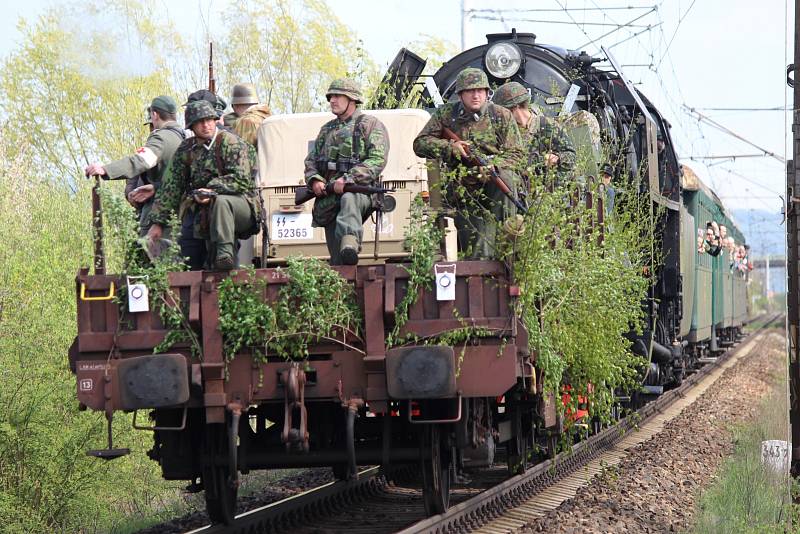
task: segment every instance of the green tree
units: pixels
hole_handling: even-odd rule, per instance
[[[346,26],[323,0],[305,0],[293,2],[286,0],[252,0],[239,3],[236,10],[228,10],[222,16],[229,33],[221,42],[220,73],[222,80],[231,86],[241,81],[249,81],[256,84],[265,102],[271,106],[274,112],[291,113],[315,111],[325,108],[325,90],[332,79],[350,75],[366,81],[375,70],[374,64],[360,47],[353,30]]]
[[[129,153],[144,140],[146,131],[141,125],[142,109],[153,95],[172,92],[162,69],[139,74],[119,65],[120,30],[86,34],[72,17],[130,17],[129,35],[146,48],[154,44],[144,5],[129,1],[124,9],[115,5],[101,12],[94,3],[52,9],[33,23],[21,22],[22,44],[3,61],[4,75],[0,83],[5,134],[0,145],[0,378],[0,508],[4,532],[108,532],[135,512],[152,513],[173,483],[161,482],[157,467],[143,455],[149,435],[131,432],[129,417],[119,416],[115,423],[116,439],[140,453],[107,464],[85,456],[86,449],[102,447],[105,422],[101,414],[79,413],[75,395],[75,380],[67,365],[67,352],[76,332],[74,276],[80,267],[91,264],[91,235],[90,182],[81,177],[85,159],[105,161]]]
[[[421,34],[418,38],[407,45],[407,48],[426,60],[426,65],[423,74],[433,75],[442,65],[460,52],[459,47],[450,41],[434,35],[425,34]]]
[[[185,94],[207,84],[207,51],[204,45],[191,49],[168,25],[170,21],[156,18],[158,3],[148,0],[109,3],[89,0],[53,7],[37,20],[19,22],[22,38],[18,47],[2,60],[4,73],[0,86],[4,136],[0,143],[0,407],[0,512],[4,532],[110,532],[131,518],[171,513],[179,483],[162,481],[157,466],[144,455],[152,436],[130,430],[130,417],[117,413],[114,432],[117,445],[130,447],[135,453],[107,464],[85,456],[85,449],[103,447],[105,421],[100,413],[79,413],[75,396],[75,380],[67,365],[67,352],[76,332],[74,276],[79,268],[91,264],[91,235],[90,182],[82,177],[86,160],[106,162],[129,154],[147,138],[142,122],[143,108],[157,94],[170,94],[180,102]],[[279,0],[245,4],[245,11],[225,10],[230,32],[218,38],[220,54],[215,60],[221,85],[251,79],[268,91],[270,104],[278,111],[307,111],[319,108],[329,80],[371,66],[350,29],[337,19],[322,0],[299,4]],[[256,32],[254,41],[248,41],[242,31]],[[120,190],[122,183],[107,183],[102,186]],[[86,32],[85,27],[103,27],[103,32]],[[110,266],[119,265],[120,257],[111,257]]]
[[[144,141],[147,131],[141,126],[144,107],[154,95],[172,93],[168,76],[162,68],[145,75],[119,71],[120,30],[85,34],[65,16],[64,8],[53,8],[34,23],[21,22],[22,45],[3,61],[4,74],[0,83],[4,114],[14,127],[6,130],[6,137],[12,140],[11,146],[30,146],[29,156],[39,175],[55,181],[67,181],[73,185],[86,163],[86,159],[107,161],[131,152]],[[151,25],[141,22],[135,27],[142,46],[149,48],[156,45],[147,33]],[[129,14],[134,19],[146,18],[138,8]]]

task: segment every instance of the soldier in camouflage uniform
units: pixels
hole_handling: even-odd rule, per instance
[[[525,159],[519,129],[509,111],[488,101],[489,84],[485,73],[481,69],[467,68],[458,75],[455,89],[459,96],[459,101],[445,104],[436,110],[428,123],[414,140],[413,149],[418,156],[430,159],[439,159],[446,168],[458,173],[462,158],[466,157],[465,145],[487,157],[513,192],[520,181],[516,173]],[[456,211],[455,221],[458,232],[459,249],[471,259],[488,259],[496,256],[495,241],[498,224],[516,212],[513,204],[489,177],[485,169],[468,169],[458,185],[451,181],[446,187],[444,198]],[[461,140],[456,142],[444,138],[443,127],[453,131]]]
[[[522,134],[524,144],[527,148],[527,160],[526,165],[529,169],[528,173],[529,177],[533,175],[543,176],[550,170],[555,170],[561,175],[572,172],[575,166],[576,154],[572,143],[563,128],[552,119],[546,116],[536,107],[531,105],[530,92],[518,82],[509,82],[500,87],[495,91],[492,101],[509,110],[512,114]]]
[[[197,101],[187,105],[185,122],[195,135],[181,143],[163,180],[149,217],[152,225],[148,233],[149,238],[157,240],[171,215],[180,209],[197,213],[194,237],[206,239],[209,264],[218,270],[230,270],[236,266],[236,239],[244,239],[258,232],[260,213],[254,183],[256,161],[254,148],[236,136],[216,127],[217,113],[211,104],[205,101]]]
[[[349,79],[336,79],[329,85],[326,97],[336,118],[323,125],[305,160],[305,181],[316,197],[313,210],[313,226],[324,227],[331,265],[357,265],[363,231],[363,223],[372,211],[372,200],[370,195],[343,191],[345,184],[351,183],[370,186],[377,185],[389,151],[389,142],[387,130],[381,121],[374,117],[361,112],[357,106],[364,101],[358,83]],[[335,193],[326,195],[325,186],[332,181]]]
[[[233,129],[239,118],[251,107],[259,104],[259,100],[257,94],[255,86],[250,83],[235,84],[232,90],[231,99],[232,112],[226,114],[222,117],[225,126]]]
[[[156,191],[160,185],[163,175],[179,145],[185,138],[184,129],[175,121],[177,108],[175,100],[167,95],[155,97],[147,109],[147,124],[151,125],[151,132],[143,146],[137,149],[135,153],[104,165],[96,163],[85,168],[86,176],[97,175],[109,180],[126,179],[125,194],[130,203],[139,210],[140,220],[140,235],[145,235],[149,227],[146,222]]]

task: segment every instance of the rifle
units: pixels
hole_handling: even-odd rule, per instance
[[[368,194],[383,194],[393,192],[396,190],[392,189],[348,183],[344,185],[344,192]],[[314,198],[315,198],[314,192],[308,186],[295,188],[295,197],[294,202],[296,206],[298,206]],[[333,182],[326,184],[325,190],[328,195],[334,193]]]
[[[216,95],[216,81],[214,73],[213,62],[213,42],[209,42],[209,85],[208,89]]]
[[[469,146],[464,147],[467,154],[467,164],[471,167],[482,167],[488,170],[491,178],[495,184],[513,203],[519,212],[524,215],[527,214],[527,208],[514,194],[500,176],[498,172],[485,156],[475,153],[470,150]],[[446,127],[442,127],[442,132],[445,138],[457,142],[463,141],[452,130]]]

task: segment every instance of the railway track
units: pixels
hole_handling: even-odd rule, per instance
[[[415,533],[479,532],[492,534],[511,532],[538,516],[557,507],[598,474],[625,456],[625,449],[645,441],[660,431],[666,423],[701,395],[727,369],[746,356],[756,347],[759,336],[782,316],[775,315],[743,342],[687,378],[680,387],[667,392],[615,425],[575,445],[572,450],[532,467],[522,474],[509,478],[506,469],[500,466],[468,475],[473,479],[454,485],[451,496],[452,507],[444,514],[425,518],[421,485],[413,469],[405,468],[387,473],[377,467],[361,471],[357,480],[333,482],[280,501],[238,515],[233,525],[213,525],[194,530],[188,534],[242,533],[247,534],[280,532],[309,533],[357,532],[410,534]]]

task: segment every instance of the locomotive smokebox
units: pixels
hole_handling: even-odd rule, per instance
[[[419,346],[393,349],[386,354],[386,376],[388,393],[391,398],[398,399],[426,399],[456,397],[456,390],[455,361],[453,348],[440,346]]]

